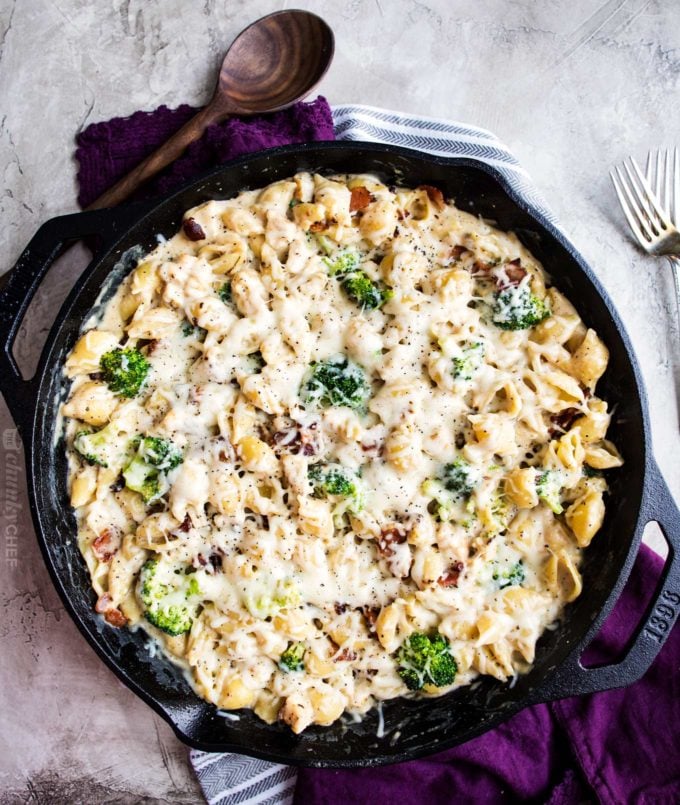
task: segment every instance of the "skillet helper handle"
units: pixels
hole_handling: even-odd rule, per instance
[[[96,235],[103,238],[102,249],[111,244],[129,221],[134,220],[129,209],[125,208],[121,210],[104,210],[71,214],[50,219],[40,227],[20,256],[14,268],[0,278],[0,391],[5,399],[22,437],[26,438],[33,418],[35,406],[35,381],[31,379],[25,380],[11,352],[25,314],[42,280],[66,245],[88,236]]]
[[[668,544],[668,557],[652,599],[629,643],[629,649],[621,661],[615,664],[592,668],[584,668],[580,660],[582,649],[576,654],[572,654],[549,681],[549,689],[538,692],[536,701],[546,701],[580,695],[585,695],[626,686],[639,680],[650,667],[669,636],[680,612],[680,512],[653,458],[648,464],[645,500],[641,514],[641,523],[657,522]]]

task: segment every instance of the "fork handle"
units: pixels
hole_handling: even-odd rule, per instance
[[[667,255],[669,262],[670,262],[674,280],[676,296],[676,300],[679,313],[680,311],[680,257],[673,255]]]

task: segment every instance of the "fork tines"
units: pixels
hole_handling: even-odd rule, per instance
[[[650,152],[647,162],[647,176],[643,174],[635,159],[631,157],[620,166],[616,166],[610,173],[616,192],[629,225],[641,245],[648,250],[654,250],[670,235],[676,235],[676,230],[673,221],[678,218],[680,199],[680,161],[677,148],[672,150]]]
[[[650,151],[647,158],[646,173],[646,178],[670,219],[677,227],[680,220],[679,212],[680,200],[680,159],[677,147],[673,149]]]

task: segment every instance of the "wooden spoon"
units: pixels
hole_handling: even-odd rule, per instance
[[[156,151],[86,208],[97,209],[116,205],[131,195],[140,185],[180,156],[189,144],[200,138],[207,126],[222,121],[232,115],[244,116],[273,112],[287,107],[306,96],[321,79],[329,67],[334,51],[334,36],[329,26],[315,14],[300,10],[284,10],[263,17],[244,29],[234,41],[225,56],[212,100]]]

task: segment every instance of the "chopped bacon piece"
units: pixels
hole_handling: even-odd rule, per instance
[[[214,552],[209,557],[209,565],[213,568],[213,572],[221,571],[223,568],[222,559],[222,555]]]
[[[556,426],[550,429],[550,435],[552,436],[569,429],[577,417],[583,413],[578,408],[570,407],[564,409],[561,411],[551,415],[550,420]]]
[[[92,545],[93,551],[98,560],[102,562],[109,562],[120,547],[120,534],[116,529],[105,528],[97,538],[93,541]]]
[[[128,620],[118,608],[114,608],[107,610],[104,616],[106,621],[111,625],[117,628],[122,628],[127,624]]]
[[[394,555],[395,549],[391,545],[399,545],[405,543],[407,538],[406,532],[402,529],[396,526],[392,526],[387,528],[382,529],[380,538],[378,540],[378,547],[380,552],[384,557],[388,558]]]
[[[95,611],[100,614],[104,614],[105,620],[111,625],[118,628],[125,626],[127,623],[127,619],[119,609],[113,606],[112,599],[108,593],[103,593],[98,599],[95,605]]]
[[[105,613],[112,605],[112,600],[108,593],[103,593],[98,599],[95,605],[95,611],[100,614]]]
[[[313,422],[305,426],[289,420],[282,429],[274,432],[271,437],[271,442],[277,455],[287,452],[294,455],[301,454],[305,456],[313,456],[320,452],[320,434],[318,430],[317,423]]]
[[[350,608],[348,603],[334,602],[334,609],[337,615],[344,614]]]
[[[363,606],[360,610],[367,622],[368,626],[370,632],[374,632],[377,619],[380,613],[381,609],[380,607]]]
[[[235,453],[233,448],[231,444],[225,440],[224,445],[218,452],[218,457],[221,462],[235,462]]]
[[[362,210],[368,206],[368,205],[373,199],[371,194],[365,186],[352,188],[350,202],[349,211],[352,212]]]
[[[110,485],[110,490],[115,493],[120,492],[125,486],[125,480],[121,472],[116,480]]]
[[[460,574],[464,568],[464,564],[460,561],[455,561],[448,569],[437,581],[440,586],[445,587],[457,587]]]
[[[288,447],[296,443],[299,443],[299,432],[293,425],[282,430],[276,431],[273,433],[271,438],[273,445],[281,447]]]
[[[479,260],[475,260],[473,264],[473,271],[476,273],[485,273],[491,271],[495,266],[493,263],[483,262]]]
[[[197,241],[205,239],[206,235],[199,223],[192,218],[188,218],[184,220],[182,227],[184,233],[187,238],[192,241]]]
[[[361,450],[369,456],[372,457],[379,457],[382,455],[384,448],[384,444],[376,441],[377,442],[364,443],[360,443]]]
[[[214,574],[214,573],[222,570],[222,554],[217,551],[213,551],[207,558],[203,553],[199,553],[193,558],[192,563],[193,567],[197,569],[204,568],[208,574]]]
[[[468,250],[467,248],[459,244],[452,248],[451,257],[455,260],[459,260]]]
[[[335,662],[350,662],[356,660],[357,656],[355,652],[345,647],[334,659]]]
[[[527,272],[521,265],[521,260],[518,258],[505,265],[505,272],[509,279],[513,284],[517,285],[527,276]]]
[[[406,544],[408,532],[405,528],[396,525],[382,529],[380,537],[377,542],[379,552],[387,561],[388,566],[393,575],[399,578],[406,578],[409,573],[412,561],[412,555],[408,545]]]
[[[528,272],[521,266],[519,257],[510,262],[499,265],[491,263],[487,263],[477,260],[473,263],[473,270],[477,273],[487,273],[492,272],[492,277],[495,281],[498,289],[503,290],[513,287],[517,287],[527,275]]]
[[[193,527],[193,523],[189,513],[186,513],[184,518],[178,530],[184,533],[188,533],[191,529]]]
[[[445,202],[443,194],[441,190],[431,185],[422,185],[417,189],[423,190],[426,192],[429,199],[438,209],[442,209],[445,205]]]

